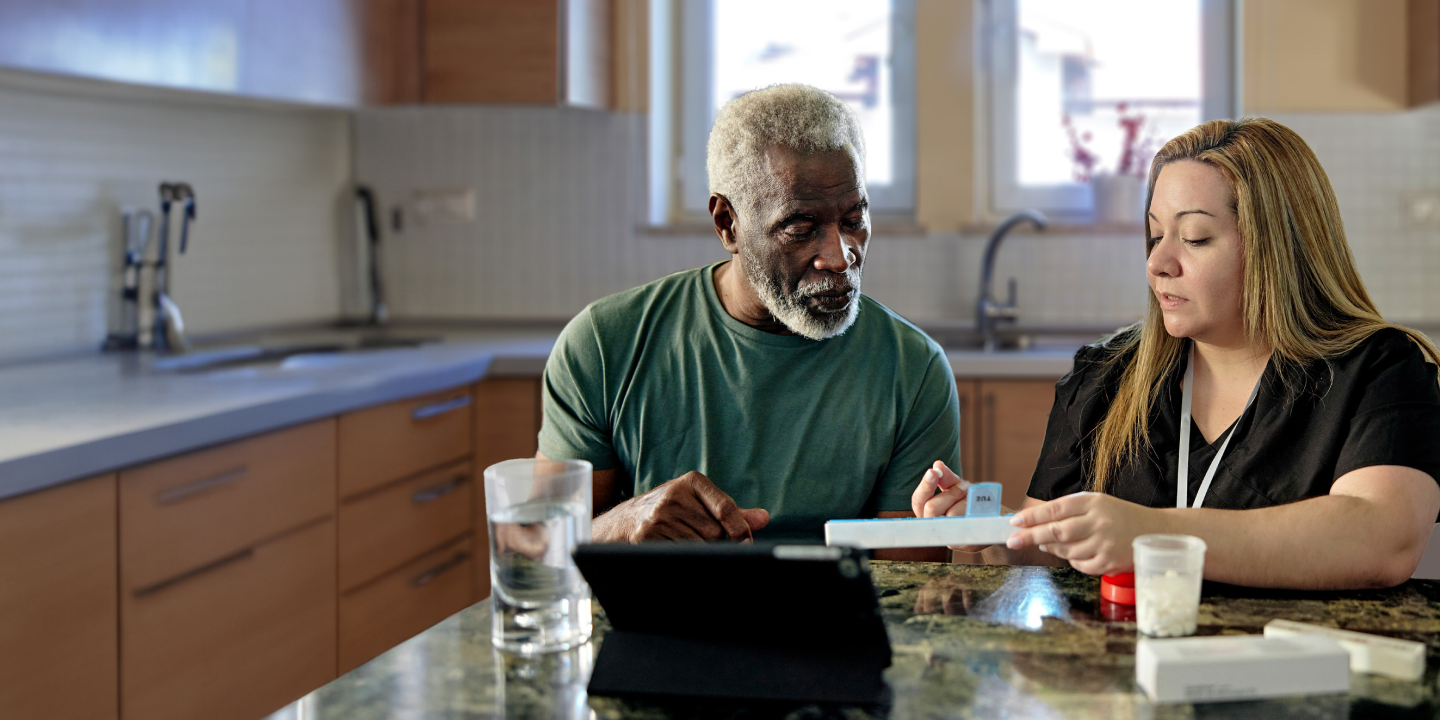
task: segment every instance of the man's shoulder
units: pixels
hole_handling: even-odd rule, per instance
[[[946,356],[943,348],[927,334],[905,318],[874,299],[861,293],[861,309],[857,323],[858,327],[851,330],[869,336],[866,340],[892,345],[904,360],[929,362],[935,359],[942,359]]]
[[[676,272],[640,286],[601,298],[589,304],[582,312],[600,333],[616,327],[632,332],[640,319],[668,309],[679,309],[682,304],[703,300],[704,282],[708,266]]]

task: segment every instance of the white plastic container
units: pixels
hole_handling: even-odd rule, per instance
[[[1140,633],[1150,637],[1175,637],[1193,635],[1196,629],[1206,544],[1199,538],[1185,535],[1151,534],[1138,537],[1133,541],[1137,626]]]

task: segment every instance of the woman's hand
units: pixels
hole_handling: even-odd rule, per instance
[[[917,518],[965,515],[969,484],[956,475],[943,461],[936,461],[932,467],[926,471],[912,496],[912,510]],[[981,552],[986,546],[949,546],[952,550],[970,553]]]
[[[1007,547],[1014,549],[1037,547],[1043,552],[1068,560],[1073,568],[1088,574],[1097,575],[1127,571],[1133,567],[1132,541],[1140,535],[1165,530],[1158,510],[1129,502],[1104,493],[1082,492],[1069,495],[1021,510],[1012,519],[1012,524],[1020,528],[1008,540]]]

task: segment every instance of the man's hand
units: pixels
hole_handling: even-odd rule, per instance
[[[1125,571],[1133,567],[1132,540],[1140,535],[1164,530],[1158,511],[1102,493],[1080,492],[1026,508],[1015,515],[1011,523],[1021,528],[1010,537],[1007,546],[1012,549],[1034,546],[1047,553],[1070,561],[1071,566],[1084,573],[1096,575]]]
[[[769,512],[763,509],[743,509],[701,473],[692,471],[680,477],[667,482],[644,494],[621,503],[593,520],[593,537],[598,542],[638,542],[661,539],[676,540],[718,540],[727,536],[734,541],[753,541],[753,531],[763,528],[769,522]]]

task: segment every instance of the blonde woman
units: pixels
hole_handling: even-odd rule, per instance
[[[1208,122],[1165,144],[1150,169],[1147,226],[1149,306],[1145,320],[1077,353],[1073,371],[1059,382],[1042,453],[1008,547],[985,548],[987,562],[1053,565],[1063,561],[1090,575],[1123,571],[1132,565],[1131,541],[1141,534],[1160,532],[1195,535],[1207,542],[1205,577],[1247,586],[1307,589],[1384,587],[1402,583],[1414,573],[1440,508],[1440,394],[1436,348],[1421,334],[1382,319],[1355,269],[1331,185],[1313,152],[1295,132],[1266,118]],[[963,514],[964,483],[939,462],[924,477],[911,502],[918,517]]]

